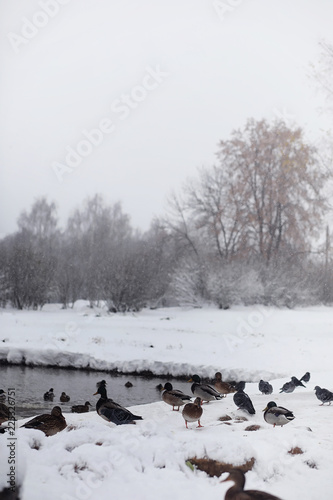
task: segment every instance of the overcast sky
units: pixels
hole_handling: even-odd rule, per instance
[[[328,117],[319,114],[318,107],[324,102],[307,76],[311,63],[317,63],[320,53],[318,42],[323,38],[333,43],[333,0],[120,0],[0,0],[1,57],[2,65],[0,88],[1,101],[0,140],[1,145],[0,160],[1,164],[0,231],[1,236],[16,230],[16,221],[22,209],[30,209],[35,198],[46,195],[49,201],[56,201],[61,224],[86,197],[102,192],[107,203],[122,202],[124,212],[129,214],[134,227],[147,230],[153,217],[163,214],[167,197],[173,189],[178,190],[186,178],[196,175],[198,167],[214,163],[218,140],[228,138],[233,128],[242,128],[249,117],[273,119],[281,116],[304,127],[309,136],[315,139],[332,125]]]

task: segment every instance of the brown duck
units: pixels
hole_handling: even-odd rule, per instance
[[[191,396],[189,396],[185,394],[181,391],[176,389],[173,389],[173,387],[171,383],[167,382],[162,389],[163,390],[162,395],[162,400],[166,403],[172,406],[173,411],[179,411],[180,406],[182,406],[186,403],[191,401]],[[177,410],[175,410],[175,407],[177,407]]]
[[[63,402],[69,402],[70,400],[70,396],[69,396],[64,392],[62,392],[60,397],[60,401]]]
[[[214,386],[216,390],[220,393],[225,395],[236,392],[236,389],[230,384],[226,382],[222,381],[222,376],[221,372],[216,372],[214,382]]]
[[[182,415],[185,421],[186,428],[188,428],[187,423],[189,422],[193,422],[198,421],[198,426],[196,427],[203,427],[200,422],[200,419],[202,415],[203,411],[202,407],[201,406],[201,399],[200,397],[196,397],[195,401],[192,403],[187,403],[184,407],[182,413]]]
[[[86,401],[84,405],[75,405],[71,407],[71,412],[74,413],[82,413],[89,412],[89,406],[93,406],[89,403],[91,402]]]
[[[243,472],[239,469],[233,469],[229,472],[229,476],[222,482],[232,481],[235,485],[228,489],[225,495],[225,500],[281,500],[280,498],[270,494],[263,491],[255,490],[244,490],[245,482],[245,476]]]
[[[52,436],[66,428],[67,424],[65,419],[62,414],[61,408],[58,406],[56,406],[52,409],[51,414],[44,414],[35,417],[31,420],[25,424],[20,427],[31,429],[41,430],[47,436]]]

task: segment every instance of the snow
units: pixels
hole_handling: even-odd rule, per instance
[[[217,370],[221,371],[224,379],[247,380],[246,389],[256,409],[256,414],[251,416],[236,408],[231,394],[222,400],[203,405],[202,428],[198,429],[193,422],[187,430],[180,412],[175,412],[161,400],[151,404],[130,407],[131,411],[144,417],[134,425],[116,426],[103,420],[93,411],[87,414],[64,414],[68,424],[67,430],[48,438],[40,431],[16,428],[16,483],[21,486],[21,500],[58,499],[65,500],[98,498],[149,500],[177,498],[199,500],[205,495],[206,500],[221,500],[232,483],[221,483],[222,478],[210,477],[203,471],[191,470],[185,463],[191,457],[204,457],[239,465],[254,457],[255,465],[246,475],[246,488],[265,490],[286,500],[313,500],[326,497],[332,489],[333,441],[332,419],[333,405],[321,406],[314,393],[315,384],[333,390],[332,348],[333,344],[333,317],[331,308],[324,307],[290,310],[282,310],[260,306],[250,308],[236,307],[228,310],[175,308],[148,310],[133,314],[107,314],[104,308],[91,309],[81,300],[73,309],[63,310],[57,305],[46,306],[42,311],[24,311],[4,310],[0,315],[0,359],[16,363],[24,362],[39,365],[75,366],[109,370],[117,368],[125,372],[149,370],[156,374],[188,375],[195,373],[212,378]],[[293,411],[296,419],[282,428],[274,428],[264,422],[262,410],[271,399]],[[294,375],[300,377],[307,371],[311,371],[311,378],[304,388],[298,388],[291,394],[279,394],[279,388]],[[10,438],[7,433],[0,435],[0,471],[9,470],[7,445]],[[264,396],[257,391],[260,378],[271,381],[274,390],[272,395]],[[303,454],[293,455],[287,452],[295,447],[301,448]],[[0,490],[6,486],[6,474],[0,475]],[[260,425],[259,431],[247,431],[246,427],[252,424]],[[228,414],[232,419],[226,423],[218,419]],[[112,398],[112,383],[108,383],[108,393]],[[247,421],[237,420],[238,416],[246,416]]]

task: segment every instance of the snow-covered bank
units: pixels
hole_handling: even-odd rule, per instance
[[[16,484],[21,486],[21,500],[71,500],[108,499],[163,500],[172,498],[190,500],[222,500],[230,484],[208,476],[202,471],[192,471],[185,463],[191,457],[205,457],[239,465],[254,457],[254,468],[247,473],[247,488],[265,490],[286,500],[315,500],[328,497],[333,488],[333,432],[332,428],[333,406],[320,406],[313,389],[316,384],[333,390],[332,346],[333,342],[333,309],[322,307],[294,310],[281,310],[265,308],[237,308],[225,311],[210,309],[182,310],[178,309],[146,310],[134,315],[107,315],[101,310],[90,310],[82,302],[73,310],[60,310],[59,306],[48,306],[42,311],[3,311],[0,315],[0,357],[11,362],[20,362],[24,356],[26,363],[80,366],[102,369],[116,368],[125,372],[148,369],[157,374],[170,373],[180,375],[196,372],[203,376],[213,376],[218,368],[226,378],[253,380],[245,386],[257,412],[252,417],[237,409],[230,394],[225,399],[204,405],[201,430],[193,424],[186,430],[181,412],[174,412],[163,402],[133,407],[132,411],[144,418],[135,425],[117,427],[104,421],[93,410],[88,414],[64,414],[68,424],[67,429],[49,439],[38,430],[16,429]],[[263,421],[262,410],[271,399],[293,411],[296,419],[282,428],[273,428]],[[0,490],[6,486],[8,467],[8,433],[0,435]],[[300,377],[307,371],[311,372],[310,382],[290,394],[279,394],[279,388],[293,375]],[[269,378],[274,389],[272,396],[262,396],[257,389],[259,378]],[[245,430],[251,423],[261,427],[256,431]],[[302,453],[294,455],[288,452],[297,446]],[[227,414],[232,418],[224,423],[218,419]],[[108,393],[112,398],[112,381],[108,380]],[[247,421],[237,420],[238,416],[246,416]]]
[[[68,366],[101,370],[118,370],[125,373],[148,370],[155,374],[187,375],[197,371],[203,376],[212,377],[216,370],[222,370],[224,377],[236,380],[242,378],[255,381],[262,377],[274,379],[290,376],[291,366],[298,375],[311,369],[323,372],[331,370],[331,355],[333,344],[333,314],[331,308],[319,307],[309,309],[281,310],[260,306],[252,308],[241,307],[223,311],[210,308],[189,310],[173,309],[145,310],[139,313],[124,315],[118,314],[108,315],[101,309],[90,310],[85,302],[80,302],[74,310],[61,310],[59,305],[47,306],[41,311],[4,311],[0,313],[1,340],[0,347],[0,359],[13,363],[21,363],[23,359],[26,364]]]

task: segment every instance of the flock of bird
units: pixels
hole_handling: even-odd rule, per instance
[[[246,383],[241,381],[234,385],[222,381],[222,374],[218,371],[212,384],[202,383],[199,375],[194,374],[190,380],[192,396],[173,388],[172,384],[168,382],[159,387],[162,392],[161,398],[167,404],[171,406],[173,411],[179,411],[182,406],[182,415],[187,429],[189,423],[197,422],[199,427],[203,427],[200,422],[203,412],[202,404],[215,400],[221,400],[228,394],[233,394],[233,400],[237,408],[247,412],[251,415],[257,413],[250,398],[244,391]],[[142,420],[141,416],[134,414],[129,410],[107,396],[106,381],[102,380],[96,384],[97,390],[93,395],[100,395],[96,405],[96,412],[102,418],[117,425],[135,424],[137,420]],[[255,490],[244,490],[245,482],[244,473],[238,469],[233,469],[225,481],[231,481],[235,484],[226,492],[225,500],[279,500],[278,498],[268,493]],[[65,429],[67,425],[60,406],[54,406],[50,414],[44,414],[35,417],[20,427],[40,430],[47,436],[51,436]],[[270,401],[264,409],[264,420],[269,424],[274,426],[284,426],[295,418],[292,411],[277,405],[274,401]],[[281,387],[280,392],[289,393],[294,391],[296,387],[305,387],[303,382],[307,383],[310,379],[310,373],[306,372],[299,380],[294,376]],[[326,403],[330,404],[333,400],[333,392],[315,385],[315,394],[322,405]],[[5,405],[6,393],[0,388],[0,425],[9,419],[9,408]],[[260,392],[265,395],[271,395],[274,389],[268,381],[260,380],[258,386]],[[70,408],[73,413],[80,413],[89,412],[91,405],[87,400],[84,405],[75,405]],[[43,395],[45,401],[53,401],[55,396],[53,387]],[[70,402],[70,397],[63,391],[59,398],[61,402]]]

